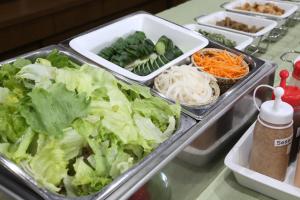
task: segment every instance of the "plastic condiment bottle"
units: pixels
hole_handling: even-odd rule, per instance
[[[289,76],[289,72],[287,70],[283,70],[280,72],[280,76],[281,80],[280,85],[284,90],[284,94],[282,97],[282,101],[283,101],[289,104],[293,107],[294,111],[293,122],[294,120],[293,129],[294,133],[293,134],[293,140],[291,148],[290,157],[290,162],[291,162],[295,161],[299,149],[300,137],[300,88],[296,86],[289,85],[289,86],[286,85],[286,81]]]
[[[300,87],[300,60],[298,62],[297,60],[294,64],[294,67],[291,78],[290,77],[289,84],[295,86]]]
[[[254,130],[253,137],[253,142],[251,151],[249,164],[251,169],[257,172],[276,179],[282,181],[284,180],[289,160],[290,145],[291,145],[293,134],[293,108],[289,104],[282,101],[281,98],[284,93],[284,89],[280,87],[274,88],[267,85],[261,85],[255,89],[253,98],[256,106],[260,112],[257,119]],[[264,102],[259,109],[255,101],[255,97],[256,91],[261,87],[268,87],[274,89],[275,100],[272,100]]]

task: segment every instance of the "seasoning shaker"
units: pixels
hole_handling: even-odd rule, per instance
[[[294,121],[293,126],[293,140],[290,153],[290,162],[292,162],[296,160],[297,154],[299,149],[300,137],[300,88],[296,86],[292,85],[287,86],[286,84],[286,80],[287,80],[289,76],[289,72],[286,70],[282,70],[279,75],[280,75],[281,82],[280,80],[280,85],[284,90],[284,94],[282,97],[282,101],[283,101],[289,104],[293,107],[294,111],[293,120]]]
[[[267,85],[262,85],[257,87],[254,91],[253,97],[254,103],[257,108],[260,112],[257,119],[254,130],[253,137],[253,142],[251,151],[250,155],[249,168],[257,172],[276,179],[282,181],[285,179],[286,170],[288,166],[290,149],[291,144],[293,135],[293,107],[286,103],[281,100],[282,95],[283,96],[284,92],[283,88],[279,87],[275,88]],[[256,105],[255,97],[256,91],[262,87],[267,87],[272,89],[276,100],[270,100],[263,103],[260,108]]]

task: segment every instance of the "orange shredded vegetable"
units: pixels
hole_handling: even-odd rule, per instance
[[[217,51],[201,52],[201,51],[194,54],[193,53],[193,58],[196,65],[202,69],[202,70],[211,74],[218,77],[227,78],[233,78],[231,79],[239,78],[243,76],[248,73],[248,67],[243,65],[243,57],[241,56],[234,56],[230,54],[226,51]]]

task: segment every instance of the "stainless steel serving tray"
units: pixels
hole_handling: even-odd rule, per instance
[[[216,48],[223,49],[238,55],[243,55],[245,60],[249,66],[250,70],[249,74],[235,84],[218,98],[218,100],[212,104],[208,105],[191,107],[189,106],[181,105],[183,109],[183,112],[187,114],[197,120],[201,120],[210,112],[221,104],[224,100],[230,96],[234,95],[235,91],[240,87],[250,80],[258,73],[260,69],[265,63],[265,62],[241,51],[235,49],[231,49],[217,43],[210,41],[207,47],[210,48]],[[77,37],[88,33],[100,28],[116,22],[124,19],[138,13],[146,13],[142,11],[134,13],[105,24],[94,28],[83,33],[68,39],[60,43],[59,45],[80,56],[83,56],[71,49],[69,43],[72,39]],[[154,88],[153,92],[157,95],[163,98],[168,101],[175,102],[165,97],[162,93],[157,92]],[[153,87],[154,78],[146,82],[141,84],[149,85],[151,87]],[[178,63],[179,64],[186,63],[190,56],[188,56]],[[90,59],[86,58],[89,62],[98,65]],[[181,26],[177,24],[171,21],[171,23]],[[182,27],[184,28],[190,31],[190,30],[183,26]]]
[[[201,120],[214,109],[223,103],[224,100],[235,94],[235,91],[250,80],[257,74],[260,69],[265,63],[265,62],[252,56],[248,55],[245,53],[241,51],[235,49],[231,49],[224,46],[211,41],[210,41],[207,47],[208,48],[214,48],[226,50],[233,53],[237,55],[243,55],[244,59],[247,63],[249,65],[250,71],[246,76],[237,82],[226,91],[222,94],[220,96],[217,100],[217,101],[211,104],[202,106],[190,106],[182,105],[183,111],[184,112],[189,115],[198,120]],[[154,89],[155,93],[163,98],[167,100],[172,101],[164,95],[160,93]],[[187,64],[190,63],[189,61]],[[182,61],[185,62],[187,61]]]
[[[77,199],[84,200],[105,199],[118,188],[125,184],[129,179],[140,171],[145,168],[151,163],[153,159],[160,156],[171,144],[175,143],[188,130],[194,125],[195,125],[196,121],[182,113],[180,120],[179,125],[175,133],[171,137],[156,148],[152,153],[147,156],[126,172],[121,175],[100,191],[97,193],[88,196],[78,197],[67,197],[53,193],[37,184],[37,182],[22,169],[15,164],[11,161],[4,157],[5,156],[0,155],[0,163],[4,168],[24,182],[24,183],[42,197],[47,200],[66,200]],[[56,45],[52,45],[38,50],[27,53],[18,57],[26,58],[32,60],[38,57],[44,57],[48,54],[54,49],[58,49],[62,53],[68,56],[75,62],[79,64],[87,63],[93,65],[84,59],[77,56],[73,54],[66,49],[62,47]],[[130,84],[136,83],[123,77],[114,74],[120,80]],[[6,63],[10,63],[16,60],[16,57],[2,62],[0,62],[0,66]]]

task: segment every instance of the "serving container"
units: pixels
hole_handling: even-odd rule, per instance
[[[70,47],[82,55],[103,66],[130,79],[142,82],[146,82],[148,81],[166,69],[186,57],[189,56],[196,51],[201,49],[208,44],[208,40],[202,36],[180,26],[150,14],[143,12],[133,14],[129,15],[105,26],[101,26],[93,30],[76,37],[69,42]],[[105,59],[97,55],[102,48],[109,46],[119,38],[121,37],[125,37],[135,32],[136,31],[143,31],[149,39],[155,43],[162,35],[164,35],[171,39],[175,45],[179,47],[183,52],[184,54],[166,64],[148,75],[144,76],[140,76]]]
[[[201,16],[196,19],[196,21],[200,24],[218,28],[235,32],[250,36],[254,38],[263,36],[270,32],[271,30],[277,26],[277,22],[272,20],[262,18],[258,18],[253,16],[251,16],[235,13],[223,11],[217,11],[219,12],[212,13],[205,16]],[[233,20],[252,26],[253,25],[257,27],[264,27],[263,29],[255,33],[251,33],[237,30],[217,25],[216,26],[217,21],[220,21],[226,18],[227,16]]]
[[[118,177],[103,189],[97,193],[87,196],[75,198],[67,197],[53,193],[37,184],[35,180],[22,169],[11,161],[4,157],[5,156],[0,155],[0,163],[4,168],[14,175],[34,191],[42,197],[47,200],[64,200],[77,199],[84,200],[105,199],[115,190],[132,178],[133,175],[138,174],[141,169],[147,168],[147,167],[153,158],[160,156],[169,145],[174,143],[189,129],[196,123],[193,119],[189,117],[184,114],[182,114],[180,118],[176,132],[167,140],[160,145],[150,154],[143,159],[130,169]],[[50,53],[54,49],[58,49],[61,53],[70,57],[72,61],[78,64],[89,63],[84,59],[77,56],[71,53],[62,47],[53,45],[19,56],[18,57],[26,58],[32,60],[38,57],[44,57]],[[118,79],[127,83],[132,84],[133,82],[121,76],[117,76]],[[16,58],[15,58],[0,62],[0,66],[6,63],[10,63],[16,60]],[[91,64],[91,66],[98,67],[92,64]]]
[[[277,22],[269,19],[259,18],[254,16],[250,16],[237,13],[230,12],[224,11],[220,11],[206,15],[202,15],[195,18],[195,20],[198,24],[216,28],[233,32],[250,36],[254,39],[253,45],[251,45],[254,53],[258,53],[256,52],[265,53],[269,45],[269,41],[264,44],[263,45],[263,40],[272,40],[272,38],[277,38],[281,35],[279,33],[270,35],[271,31],[279,24]],[[252,26],[253,25],[257,27],[264,27],[264,28],[256,33],[250,33],[233,29],[217,25],[216,26],[217,21],[220,21],[225,19],[227,16],[233,20]]]
[[[228,154],[225,159],[225,164],[228,168],[232,170],[237,180],[240,184],[278,200],[298,200],[300,197],[300,189],[293,186],[293,182],[295,170],[295,164],[297,163],[292,163],[288,168],[285,180],[283,182],[269,177],[249,169],[249,158],[252,145],[253,136],[254,124],[253,124],[242,137],[238,142],[232,149]]]
[[[229,124],[232,124],[232,121],[238,114],[236,110],[232,108],[240,101],[250,94],[257,85],[264,83],[269,83],[273,77],[276,65],[253,57],[237,50],[232,50],[212,42],[209,42],[209,47],[225,49],[238,54],[242,53],[251,65],[251,70],[247,77],[241,80],[220,97],[220,101],[211,106],[207,109],[200,110],[195,113],[201,115],[201,121],[196,121],[184,114],[181,115],[181,122],[175,134],[159,146],[158,148],[128,171],[123,174],[116,179],[109,185],[97,193],[87,196],[75,198],[68,198],[54,194],[45,189],[38,186],[35,181],[16,165],[3,157],[0,157],[0,163],[33,190],[45,199],[64,200],[77,199],[82,200],[109,199],[119,199],[121,200],[129,198],[132,194],[144,184],[187,146],[194,140],[202,135],[207,133],[211,127],[216,126],[218,131],[220,127],[225,127]],[[29,53],[22,56],[31,59],[44,56],[50,52],[53,48],[57,48],[63,53],[73,58],[75,62],[81,63],[84,62],[96,64],[92,59],[84,58],[69,47],[69,39],[60,44],[68,48],[52,46]],[[118,78],[129,83],[135,82],[128,79],[115,72],[111,72]],[[230,135],[230,131],[233,127],[228,126],[228,131],[221,132],[225,135]],[[185,62],[188,56],[181,59],[178,63]],[[264,94],[260,94],[258,98],[264,101]],[[225,143],[219,142],[219,148],[222,149]],[[2,62],[2,63],[13,62],[15,58]],[[213,154],[206,154],[207,160]],[[226,142],[231,140],[233,137],[227,137]],[[183,111],[190,114],[185,107]],[[157,93],[153,90],[153,94],[160,95]],[[153,82],[153,77],[148,83]],[[217,137],[214,141],[220,141]],[[226,120],[222,117],[226,115]],[[192,33],[199,36],[200,34]]]
[[[235,50],[236,49],[243,51],[253,42],[253,38],[249,36],[244,35],[228,31],[223,30],[216,28],[206,26],[197,24],[188,24],[183,26],[185,26],[185,27],[198,33],[199,33],[198,30],[201,29],[201,30],[213,33],[221,34],[225,36],[228,39],[236,42]]]
[[[189,115],[190,116],[198,120],[201,120],[213,110],[217,107],[222,105],[226,99],[231,98],[235,95],[236,91],[243,85],[250,81],[257,74],[260,69],[264,66],[265,62],[238,50],[231,49],[216,43],[210,41],[207,47],[210,48],[215,48],[223,50],[227,50],[227,51],[237,55],[243,55],[245,62],[248,64],[249,68],[249,72],[246,76],[239,80],[233,85],[229,88],[224,85],[223,85],[226,90],[225,91],[225,92],[220,95],[216,102],[215,102],[211,104],[200,106],[187,106],[182,104],[182,111]],[[172,100],[168,98],[163,94],[162,94],[154,89],[155,93],[165,99],[172,101]],[[190,58],[189,60],[182,60],[184,61],[178,63],[178,65],[183,64],[191,64]],[[153,87],[153,83],[149,85]],[[223,90],[222,88],[219,89]]]
[[[236,0],[234,1],[225,3],[221,5],[224,8],[228,11],[246,14],[254,16],[261,16],[278,21],[286,20],[286,19],[290,17],[297,11],[298,7],[295,5],[288,3],[284,2],[280,2],[264,0]],[[271,3],[285,10],[285,13],[282,15],[274,15],[266,13],[255,12],[242,10],[237,9],[236,7],[240,7],[246,3],[252,4],[257,3],[262,4]]]
[[[277,27],[271,32],[273,36],[268,39],[272,42],[279,40],[283,35],[287,34],[288,26],[292,26],[293,21],[295,21],[295,14],[298,9],[298,6],[284,2],[280,2],[264,0],[236,0],[232,2],[228,2],[221,4],[223,5],[220,6],[228,11],[245,14],[253,16],[258,16],[277,21],[278,24]],[[257,3],[262,4],[271,3],[285,10],[285,13],[282,15],[275,15],[250,11],[240,10],[235,7],[237,7],[241,6],[246,3],[251,3],[249,4]]]

